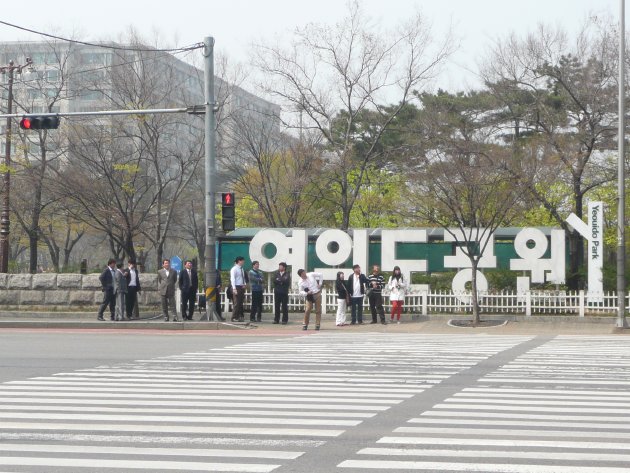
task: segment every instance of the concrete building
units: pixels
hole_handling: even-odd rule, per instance
[[[34,113],[47,112],[55,113],[142,108],[170,108],[204,104],[204,83],[203,70],[185,61],[195,55],[201,57],[200,50],[184,51],[161,50],[135,45],[112,43],[93,45],[57,41],[45,42],[0,42],[0,65],[6,65],[12,60],[16,64],[25,64],[27,56],[32,59],[33,65],[14,77],[13,92],[15,113],[26,112]],[[221,124],[229,126],[229,118],[240,111],[246,111],[249,120],[277,120],[280,114],[280,107],[241,88],[215,77],[215,93],[218,104],[222,107],[217,117]],[[2,91],[1,109],[6,110],[8,94],[7,86],[8,74],[0,75],[0,87]],[[147,103],[147,90],[140,87],[155,88],[154,99]],[[4,120],[0,125],[0,140],[4,149],[5,124]],[[30,140],[31,152],[38,153],[37,140]],[[13,151],[20,146],[19,140],[14,140]],[[125,90],[127,97],[120,95],[120,89]],[[158,100],[161,93],[165,100]]]

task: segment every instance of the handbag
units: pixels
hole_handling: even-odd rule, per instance
[[[369,288],[367,288],[365,292],[365,295],[368,297],[372,294],[373,290],[373,288],[371,287]]]
[[[233,300],[233,290],[231,285],[227,287],[226,292],[226,296],[229,301]]]

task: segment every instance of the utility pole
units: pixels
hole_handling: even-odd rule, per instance
[[[626,292],[625,269],[625,156],[625,0],[620,0],[619,59],[618,119],[618,193],[617,234],[617,303],[618,311],[616,325],[619,328],[626,328],[627,324],[625,314],[626,306],[625,302]]]
[[[215,112],[216,106],[214,90],[214,37],[204,37],[204,53],[205,99],[205,188],[206,193],[205,202],[206,243],[205,248],[205,271],[204,278],[206,302],[206,314],[208,322],[215,318],[218,322],[222,318],[216,311],[217,290],[216,283],[217,276],[216,253],[216,220],[215,216],[216,202],[216,186],[215,182],[216,170],[215,123]]]
[[[4,179],[3,202],[2,210],[0,214],[0,273],[8,273],[9,249],[10,219],[10,181],[11,159],[11,129],[12,121],[11,117],[7,117],[5,140],[5,168]],[[27,57],[24,65],[15,65],[13,61],[9,61],[8,66],[0,66],[0,73],[4,74],[8,74],[8,95],[7,114],[12,115],[13,90],[14,73],[20,74],[24,68],[33,66],[31,58]]]

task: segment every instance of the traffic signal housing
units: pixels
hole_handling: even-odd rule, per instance
[[[20,121],[20,129],[30,130],[57,129],[60,123],[60,116],[29,116],[27,117],[23,117]]]
[[[222,195],[222,228],[224,232],[235,231],[235,192],[223,192]]]

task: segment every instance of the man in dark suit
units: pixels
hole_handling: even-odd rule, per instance
[[[116,260],[112,258],[108,262],[107,266],[99,277],[102,286],[103,296],[103,300],[99,308],[98,313],[97,320],[104,320],[103,314],[108,305],[110,310],[111,320],[115,320],[115,305],[116,303],[114,289],[114,281]]]
[[[359,265],[355,264],[353,267],[353,272],[349,277],[347,283],[348,291],[351,297],[351,325],[358,324],[363,324],[362,313],[365,290],[369,282],[366,276],[362,273]]]
[[[189,260],[185,260],[184,269],[180,272],[179,279],[179,288],[181,292],[181,312],[183,320],[193,320],[193,316],[198,286],[198,278],[197,271],[193,269],[192,262]]]
[[[174,314],[174,321],[179,321],[176,310],[175,303],[175,288],[177,281],[177,271],[170,268],[170,261],[167,259],[163,259],[163,267],[158,272],[158,289],[161,299],[163,315],[165,321],[169,321],[169,306]]]
[[[137,295],[140,293],[141,289],[139,274],[137,270],[135,260],[129,258],[128,263],[128,270],[124,272],[127,283],[126,313],[128,319],[134,318],[134,311],[137,304]],[[135,316],[137,319],[139,315],[136,312]]]
[[[280,323],[281,313],[282,310],[282,324],[288,324],[288,296],[291,284],[291,279],[289,274],[287,271],[287,263],[281,262],[278,269],[274,274],[274,319],[273,323],[276,324]]]

